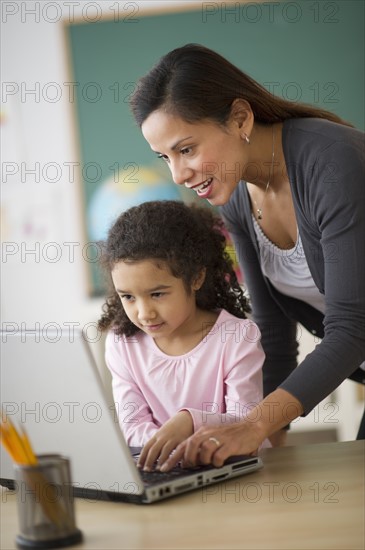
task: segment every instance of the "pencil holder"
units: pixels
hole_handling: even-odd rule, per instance
[[[37,465],[32,466],[18,464],[14,465],[15,471],[16,491],[20,532],[16,538],[18,548],[47,549],[63,547],[81,542],[83,533],[76,527],[69,459],[59,455],[39,455],[37,459]]]

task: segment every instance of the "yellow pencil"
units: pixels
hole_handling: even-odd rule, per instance
[[[8,436],[8,443],[9,441],[12,449],[13,449],[13,453],[17,458],[17,462],[21,464],[28,464],[28,460],[25,448],[19,435],[10,418],[5,415],[5,423],[2,423],[3,429],[7,432]]]
[[[32,465],[36,465],[37,463],[37,459],[34,453],[26,431],[24,427],[21,428],[22,432],[21,439],[27,456],[28,462],[28,464]]]

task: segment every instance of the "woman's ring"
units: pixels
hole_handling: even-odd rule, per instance
[[[208,440],[208,441],[212,441],[218,446],[216,447],[220,447],[221,444],[220,443],[218,439],[214,437],[210,437]]]

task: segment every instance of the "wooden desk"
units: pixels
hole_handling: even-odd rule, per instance
[[[136,505],[120,503],[98,502],[75,499],[77,525],[84,533],[84,544],[71,548],[104,549],[270,549],[323,549],[330,550],[339,549],[350,550],[364,549],[364,441],[353,441],[271,449],[262,452],[264,467],[261,471],[152,505]],[[3,489],[1,512],[1,549],[15,549],[14,540],[18,530],[17,516],[14,493]]]

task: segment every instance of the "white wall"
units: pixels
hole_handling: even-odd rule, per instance
[[[78,174],[72,167],[79,162],[73,124],[69,88],[65,83],[70,82],[62,23],[76,17],[88,22],[100,14],[109,16],[115,12],[117,2],[72,2],[42,2],[2,2],[1,30],[2,34],[1,54],[2,74],[2,182],[1,193],[2,281],[1,314],[2,327],[20,328],[37,326],[44,330],[48,327],[63,328],[74,326],[87,326],[89,338],[96,338],[95,322],[99,316],[102,300],[88,298],[86,267],[88,249],[84,249],[85,244],[80,216],[80,200]],[[168,2],[119,2],[121,18],[131,12],[133,6],[137,6],[138,10],[158,8]]]
[[[102,300],[88,298],[85,262],[82,251],[84,244],[80,212],[80,201],[77,169],[72,179],[70,165],[78,161],[68,90],[64,83],[69,81],[65,47],[63,40],[62,21],[70,18],[72,13],[91,20],[97,12],[93,8],[94,3],[103,14],[112,14],[111,5],[115,8],[116,2],[75,2],[71,9],[70,2],[19,2],[2,2],[2,29],[1,54],[2,76],[2,167],[1,212],[2,216],[1,313],[2,327],[18,328],[39,326],[43,331],[49,327],[66,329],[71,326],[89,326],[88,334],[91,339],[96,336],[95,323],[99,315]],[[341,422],[340,439],[351,439],[354,435],[354,414],[358,419],[361,406],[347,408],[354,390],[346,386],[346,404],[340,403]],[[139,9],[182,4],[187,2],[147,2],[134,3]],[[314,344],[303,336],[302,353]],[[100,365],[102,365],[101,346],[94,349]],[[127,6],[132,2],[119,2],[121,12]],[[62,90],[61,96],[57,99],[57,88]],[[342,399],[340,389],[335,398]],[[62,13],[62,20],[55,22]],[[201,4],[195,1],[188,4]]]
[[[80,216],[78,177],[76,169],[74,181],[70,181],[71,170],[70,163],[78,163],[72,121],[72,106],[69,101],[68,88],[64,84],[69,78],[61,21],[54,23],[49,21],[57,18],[58,11],[50,8],[42,13],[42,2],[4,2],[2,6],[2,114],[4,118],[2,133],[2,213],[4,217],[2,228],[3,252],[2,276],[4,289],[1,307],[1,317],[4,322],[35,324],[94,321],[99,312],[100,301],[87,299],[82,249],[84,244]],[[89,6],[83,17],[93,18],[92,4],[97,4],[104,14],[111,14],[110,8],[115,2],[84,2],[75,2],[75,17],[83,14],[83,6]],[[63,19],[68,19],[70,11],[69,2],[52,2],[44,4],[59,4],[59,13],[63,13]],[[149,8],[163,4],[163,2],[137,2],[140,10],[146,3]],[[40,183],[35,181],[36,176],[29,172],[34,169],[39,162]],[[49,83],[55,83],[62,92],[59,100],[53,101],[57,96],[57,88]],[[41,7],[32,14],[35,4]],[[129,2],[119,2],[122,7]],[[11,14],[18,6],[18,13]],[[38,250],[32,255],[29,250]],[[36,95],[29,91],[36,89]]]
[[[358,384],[350,380],[345,380],[335,391],[315,407],[307,417],[298,419],[291,424],[291,428],[292,432],[299,432],[325,430],[335,430],[338,441],[346,441],[355,439],[363,412],[364,402],[359,400],[357,392]],[[305,355],[311,352],[319,342],[319,339],[306,331],[303,327],[298,326],[298,339],[300,344],[299,351],[299,362],[304,359]]]

